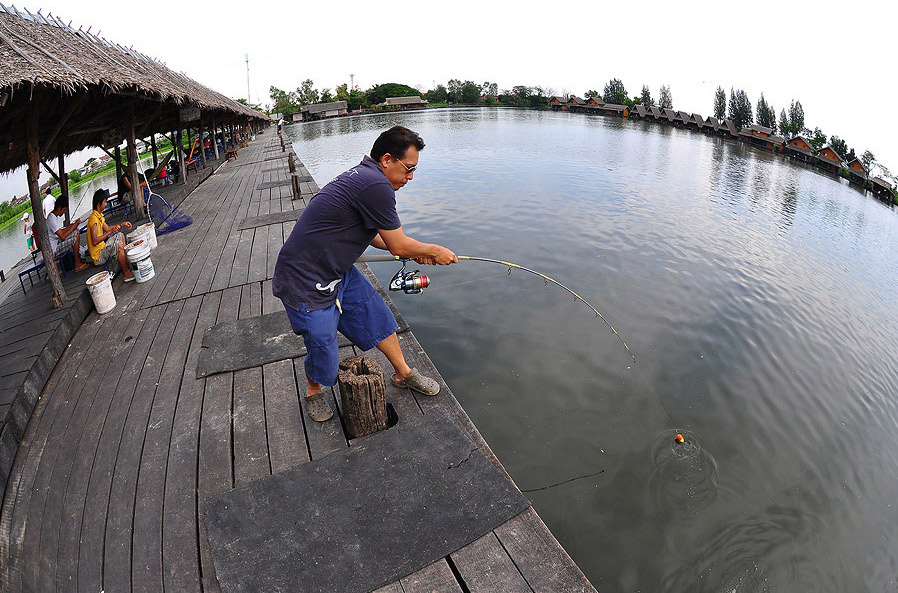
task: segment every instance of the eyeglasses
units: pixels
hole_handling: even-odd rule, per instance
[[[397,157],[393,157],[394,159],[404,166],[407,172],[408,173],[412,173],[417,169],[417,165],[410,167],[398,158]]]

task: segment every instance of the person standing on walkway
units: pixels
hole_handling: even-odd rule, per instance
[[[42,208],[45,220],[46,220],[55,207],[55,203],[56,199],[52,195],[51,189],[47,187],[46,191],[45,196],[42,201]]]
[[[24,233],[26,237],[26,243],[30,253],[36,250],[32,224],[30,220],[30,216],[28,212],[25,212],[22,219],[24,223]]]
[[[306,401],[309,415],[316,421],[326,421],[334,415],[322,392],[322,385],[333,386],[337,381],[339,361],[337,335],[338,330],[363,351],[376,347],[386,355],[394,370],[391,380],[396,387],[407,387],[428,395],[437,395],[440,384],[410,367],[403,356],[396,333],[398,326],[389,308],[370,283],[353,265],[369,245],[390,251],[393,255],[415,259],[418,263],[446,265],[459,262],[456,254],[444,247],[415,240],[404,233],[396,209],[395,192],[413,179],[424,143],[418,134],[400,125],[383,132],[377,139],[370,153],[356,166],[338,176],[316,194],[300,217],[278,256],[273,279],[273,294],[282,300],[294,332],[303,337],[307,350],[304,363],[307,381]]]

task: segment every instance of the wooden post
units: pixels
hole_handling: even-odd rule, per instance
[[[114,158],[116,166],[116,188],[119,186],[121,178],[123,174],[121,160],[121,151],[120,146],[117,145],[114,150]],[[122,196],[118,196],[120,201],[122,198]]]
[[[64,153],[63,143],[60,140],[58,151],[57,161],[58,159],[59,176],[58,180],[60,185],[61,195],[62,196],[69,200],[69,191],[67,175],[65,168]],[[71,210],[67,209],[65,217],[65,225],[68,226],[70,224]],[[73,206],[70,202],[70,208]]]
[[[138,175],[139,159],[136,146],[134,109],[129,109],[127,140],[128,164],[128,176],[130,179],[132,187],[132,201],[137,219],[140,220],[146,216],[146,210],[143,192],[140,186],[141,177]]]
[[[182,130],[178,129],[176,133],[177,155],[180,176],[180,180],[182,185],[186,184],[186,170],[183,145]]]
[[[212,119],[211,128],[212,144],[214,157],[217,161],[220,157],[220,154],[218,149],[217,138],[217,131],[215,119]]]
[[[339,365],[338,381],[342,404],[343,418],[347,433],[353,439],[387,429],[388,421],[385,393],[384,371],[374,359],[361,356],[352,356],[341,361]]]
[[[153,165],[154,170],[159,166],[158,158],[158,154],[155,136],[156,135],[152,133],[150,142],[152,151]]]
[[[65,305],[67,298],[50,245],[47,225],[44,216],[38,181],[39,177],[40,157],[38,145],[38,109],[33,107],[27,119],[27,141],[28,163],[27,177],[34,224],[41,247],[47,273],[50,280],[53,292],[52,303],[55,308]]]

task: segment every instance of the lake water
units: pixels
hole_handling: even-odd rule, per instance
[[[461,254],[504,259],[537,269],[570,286],[595,305],[618,330],[639,359],[635,366],[609,330],[581,303],[535,276],[490,264],[470,262],[425,270],[433,284],[422,295],[393,298],[464,407],[521,489],[531,490],[603,470],[599,475],[528,493],[537,511],[600,592],[895,591],[898,572],[898,285],[894,269],[898,248],[898,218],[895,211],[839,180],[738,143],[657,124],[562,113],[457,109],[336,119],[287,127],[296,151],[320,185],[359,161],[382,130],[399,122],[419,132],[427,144],[414,180],[396,194],[405,232],[421,240],[443,244]],[[372,265],[384,285],[398,266]],[[687,442],[675,444],[676,430]]]
[[[24,233],[23,223],[20,219],[19,223],[0,230],[0,268],[8,275],[10,269],[29,254]],[[104,188],[114,193],[117,189],[114,170],[79,186],[71,192],[70,199],[71,216],[72,220],[79,217],[86,220],[92,207],[92,197],[97,188]],[[141,161],[141,168],[146,168],[151,165],[152,158],[148,158]]]

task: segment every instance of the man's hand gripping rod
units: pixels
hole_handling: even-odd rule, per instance
[[[405,258],[388,254],[364,254],[358,258],[357,263],[385,262],[398,261],[402,262],[402,267],[393,277],[390,282],[389,291],[402,291],[408,294],[418,294],[429,285],[429,278],[417,270],[410,272],[405,271],[406,263],[412,258]],[[518,269],[541,277],[547,285],[551,282],[565,290],[588,306],[611,330],[632,358],[634,365],[636,361],[636,357],[616,330],[595,307],[578,294],[563,284],[546,275],[529,268],[505,261],[479,257],[459,255],[457,260],[480,261],[508,266],[510,274],[512,269]]]

